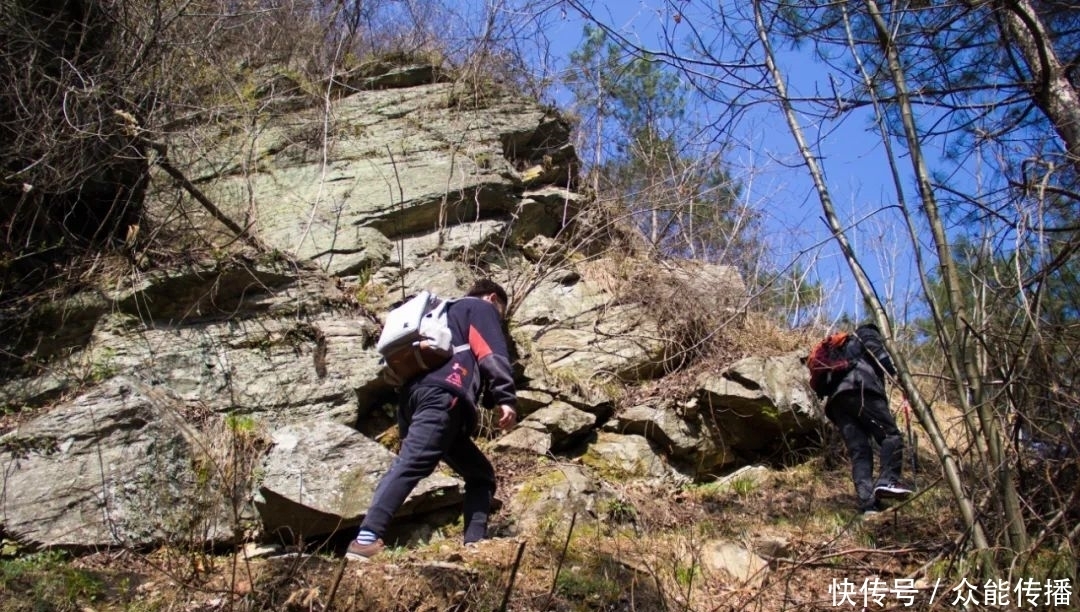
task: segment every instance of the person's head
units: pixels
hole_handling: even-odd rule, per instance
[[[472,286],[466,294],[469,297],[476,297],[490,302],[495,305],[501,317],[505,317],[507,309],[509,303],[508,296],[504,288],[497,283],[487,278],[483,278],[476,280]]]
[[[865,322],[856,327],[856,334],[861,330],[871,330],[876,334],[881,335],[881,332],[877,325],[871,322]]]

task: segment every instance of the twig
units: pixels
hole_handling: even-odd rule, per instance
[[[318,184],[318,191],[312,203],[311,210],[303,230],[296,242],[295,251],[300,252],[303,242],[310,233],[319,203],[322,199],[325,190],[327,169],[329,165],[328,152],[330,145],[329,125],[332,108],[332,86],[334,81],[332,76],[327,82],[322,101],[323,109],[321,120],[320,173]],[[341,42],[339,41],[337,50],[335,52],[335,57],[340,56]],[[336,232],[334,237],[336,241]]]
[[[238,237],[242,239],[248,244],[261,252],[270,250],[256,238],[252,236],[242,227],[227,216],[178,169],[172,165],[167,156],[167,148],[164,144],[141,138],[142,142],[154,150],[158,155],[155,163],[174,179],[216,219],[224,225]]]
[[[333,601],[342,579],[345,568],[348,562],[348,557],[342,556],[338,569],[327,597],[326,609],[329,610],[333,609]]]
[[[514,562],[512,566],[505,593],[498,612],[505,612],[507,608],[510,596],[512,592],[515,580],[523,555],[526,544],[523,540],[519,545]]]
[[[404,239],[401,229],[401,225],[404,214],[404,194],[395,158],[389,145],[386,145],[398,190],[398,199],[399,213],[396,218],[396,223],[398,232],[398,259],[400,279],[402,295],[402,300],[406,298],[405,291],[404,245],[403,243]],[[391,198],[393,198],[392,191]]]
[[[785,563],[795,565],[799,565],[818,562],[833,558],[859,554],[872,555],[881,555],[892,556],[911,553],[927,552],[935,548],[916,546],[915,547],[893,548],[852,548],[818,555],[810,559],[791,559],[780,557],[771,558],[771,560],[780,563]]]
[[[557,588],[559,574],[566,557],[568,549],[575,526],[577,513],[575,512],[572,516],[570,525],[564,545],[560,555],[553,579],[553,583],[547,600],[541,609],[545,611],[549,608]]]

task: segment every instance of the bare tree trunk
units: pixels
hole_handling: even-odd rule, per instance
[[[962,409],[966,412],[973,408],[978,416],[983,438],[986,443],[990,460],[989,470],[996,474],[999,498],[1007,523],[1010,550],[1023,550],[1028,544],[1012,465],[1003,454],[1001,431],[991,407],[984,396],[981,373],[978,368],[975,350],[969,350],[972,345],[969,326],[973,323],[967,311],[949,240],[946,234],[931,183],[931,177],[923,156],[906,81],[897,50],[888,27],[875,0],[866,0],[865,5],[873,21],[881,49],[886,57],[890,77],[896,90],[897,104],[903,126],[923,210],[929,224],[938,256],[940,273],[948,295],[949,313],[954,325],[953,337],[949,339],[946,327],[938,326],[939,338],[953,374]]]
[[[762,13],[760,0],[755,0],[754,5],[754,16],[758,38],[764,47],[766,67],[777,90],[777,98],[782,108],[788,125],[813,182],[829,227],[851,270],[861,293],[872,311],[873,317],[884,332],[890,351],[897,360],[903,385],[920,421],[930,437],[944,470],[946,480],[957,503],[966,526],[970,530],[975,548],[988,551],[989,547],[983,528],[975,516],[974,507],[963,486],[958,465],[929,411],[910,378],[906,362],[892,344],[892,332],[884,309],[877,297],[868,278],[843,231],[818,162],[804,137],[786,90],[785,81],[776,64]]]
[[[1036,103],[1052,123],[1059,136],[1063,141],[1071,164],[1080,172],[1080,96],[1069,80],[1065,69],[1050,43],[1043,23],[1029,0],[998,0],[993,3],[1002,13],[1004,24],[1003,38],[1014,41],[1030,71],[1036,79],[1034,86],[1034,98]]]

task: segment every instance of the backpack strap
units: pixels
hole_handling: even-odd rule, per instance
[[[846,356],[851,359],[861,359],[864,354],[868,353],[862,340],[856,333],[853,332],[849,334],[847,343],[845,347]]]
[[[474,296],[463,296],[458,298],[446,299],[445,302],[445,307],[447,314],[447,318],[449,315],[449,309],[451,305],[457,302],[473,299],[482,299]],[[453,353],[455,354],[467,351],[471,349],[471,346],[466,342],[465,344],[453,346]]]

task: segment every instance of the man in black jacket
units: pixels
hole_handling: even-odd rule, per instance
[[[441,459],[465,481],[463,509],[465,544],[486,539],[489,510],[496,486],[494,467],[470,438],[477,422],[477,401],[483,383],[487,383],[490,397],[499,413],[498,427],[509,431],[516,423],[516,394],[506,341],[501,325],[508,303],[506,291],[492,280],[480,279],[467,292],[467,297],[450,304],[447,318],[455,346],[467,344],[470,350],[456,352],[446,364],[406,382],[401,390],[397,419],[402,438],[400,453],[377,487],[356,539],[349,544],[346,554],[349,559],[366,560],[384,549],[383,537],[392,517],[419,482],[432,473]]]
[[[852,475],[861,513],[880,511],[882,499],[904,499],[913,492],[900,482],[904,442],[890,410],[886,393],[884,372],[896,377],[895,367],[885,348],[880,331],[874,324],[864,324],[857,328],[852,342],[859,342],[862,346],[861,354],[853,368],[842,377],[831,391],[825,409],[826,415],[839,429],[844,440],[852,466]],[[879,445],[880,472],[876,480],[873,479],[874,459],[870,442],[872,437]]]

